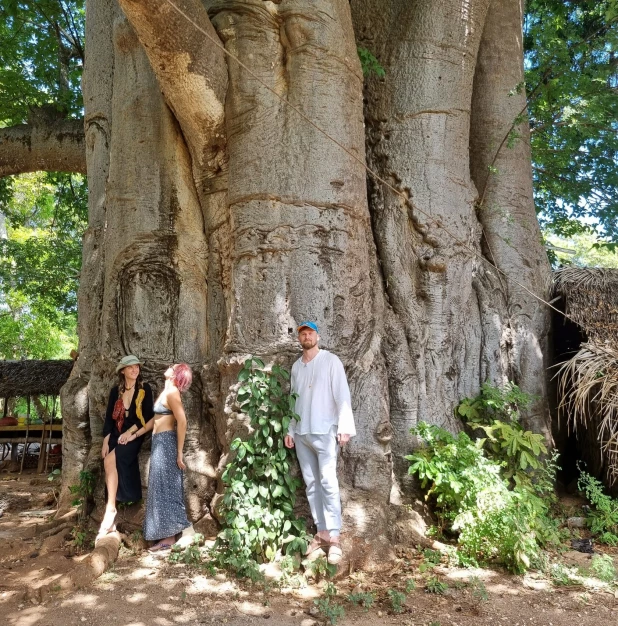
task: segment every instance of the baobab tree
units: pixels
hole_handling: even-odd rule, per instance
[[[522,28],[523,4],[520,0],[268,0],[92,0],[86,4],[86,59],[83,79],[84,135],[56,137],[55,168],[67,143],[83,146],[89,185],[89,226],[85,236],[79,298],[79,358],[62,395],[65,426],[65,485],[71,484],[80,468],[98,466],[104,405],[118,357],[133,352],[146,361],[146,377],[155,380],[171,361],[188,361],[201,377],[188,396],[188,494],[190,514],[195,521],[215,510],[219,477],[228,460],[230,441],[247,426],[233,399],[239,364],[250,354],[290,364],[298,353],[295,326],[306,317],[318,322],[323,346],[342,357],[350,381],[358,435],[343,453],[344,509],[351,535],[387,538],[392,514],[407,497],[402,458],[414,443],[409,431],[420,419],[457,430],[453,409],[462,397],[476,395],[482,382],[514,382],[536,398],[524,419],[537,432],[548,432],[544,356],[549,315],[537,298],[545,295],[549,269],[534,209],[523,69]],[[357,50],[370,51],[385,71],[364,76]],[[22,143],[22,163],[35,148],[35,132],[29,145]],[[35,167],[46,168],[40,152]]]

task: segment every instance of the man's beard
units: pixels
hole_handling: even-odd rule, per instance
[[[301,342],[303,349],[308,350],[312,348],[316,345],[317,345],[317,340],[315,341],[307,340],[303,342]]]

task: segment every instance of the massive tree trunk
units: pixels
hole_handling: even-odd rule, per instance
[[[550,437],[546,388],[547,344],[550,310],[531,294],[547,299],[550,282],[550,266],[543,246],[533,200],[530,143],[524,84],[522,28],[524,1],[493,0],[484,30],[477,62],[472,108],[470,152],[472,177],[480,193],[477,214],[483,229],[483,253],[505,276],[490,270],[484,272],[485,281],[479,277],[479,292],[484,292],[484,326],[499,334],[499,343],[490,342],[483,356],[489,378],[498,382],[512,380],[535,399],[524,415],[526,427]]]
[[[368,163],[378,174],[400,192],[399,196],[383,184],[370,179],[370,205],[373,225],[386,291],[397,322],[402,326],[412,370],[402,382],[412,392],[404,404],[404,411],[391,411],[398,459],[414,444],[407,432],[420,419],[452,429],[457,428],[452,409],[461,397],[477,393],[481,377],[479,369],[482,340],[479,304],[472,284],[480,262],[468,248],[479,251],[480,228],[473,211],[477,193],[470,177],[468,150],[471,100],[476,56],[489,0],[475,0],[463,4],[457,0],[444,0],[434,3],[394,0],[386,6],[367,0],[353,0],[352,7],[358,42],[377,56],[385,71],[385,78],[370,77],[366,87],[366,112]],[[391,379],[393,392],[402,383]]]
[[[539,240],[524,234],[537,227],[532,209],[528,148],[508,153],[514,175],[490,181],[477,216],[479,177],[493,157],[479,142],[477,130],[485,126],[496,137],[513,116],[502,90],[521,69],[521,48],[517,52],[518,66],[489,88],[479,86],[484,72],[499,72],[508,61],[492,57],[493,25],[481,39],[490,0],[424,2],[352,0],[355,34],[348,0],[181,0],[182,16],[163,0],[120,0],[125,15],[114,0],[91,0],[87,6],[87,55],[84,83],[90,213],[80,294],[80,357],[62,398],[68,438],[66,486],[84,464],[98,468],[103,411],[116,360],[130,352],[146,360],[145,377],[156,384],[169,361],[187,361],[200,375],[188,396],[188,494],[193,521],[215,510],[220,474],[229,459],[229,442],[247,427],[234,402],[234,385],[240,364],[249,353],[290,365],[299,354],[295,329],[300,319],[313,318],[320,324],[322,345],[342,357],[350,381],[358,435],[342,453],[341,473],[347,533],[370,541],[383,556],[393,505],[405,498],[403,455],[415,444],[408,431],[420,418],[457,430],[453,409],[463,396],[476,394],[484,379],[500,382],[513,376],[525,389],[545,396],[539,356],[547,321],[483,257],[538,291],[546,271]],[[507,204],[527,242],[516,253],[499,245],[504,226],[482,215],[487,202]],[[371,49],[386,69],[386,78],[367,80],[363,128],[363,79],[355,43]],[[368,203],[364,145],[369,165],[401,193],[370,179]],[[500,19],[503,0],[489,7],[489,25]],[[544,405],[539,404],[530,423],[544,427]],[[520,22],[509,18],[508,32],[521,42]],[[298,108],[325,132],[307,123],[281,99]],[[475,72],[479,45],[484,64]],[[252,69],[243,69],[224,49]],[[502,117],[489,119],[495,106]]]

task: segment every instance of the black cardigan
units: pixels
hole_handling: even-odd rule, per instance
[[[110,391],[103,430],[103,436],[111,435],[115,440],[121,433],[117,430],[117,425],[112,416],[115,403],[118,399],[118,385]],[[146,423],[154,416],[152,388],[146,383],[143,383],[143,390],[146,392],[142,402],[142,414],[143,418]],[[140,428],[142,424],[137,415],[136,410],[136,402],[139,391],[137,389],[133,396],[129,409],[128,417],[125,418],[123,425],[122,432],[124,432],[134,425]]]

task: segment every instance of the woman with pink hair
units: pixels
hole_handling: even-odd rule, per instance
[[[186,468],[183,458],[183,449],[187,426],[187,421],[180,394],[188,389],[192,381],[192,370],[186,363],[171,365],[165,372],[165,386],[154,405],[154,421],[146,509],[144,524],[144,539],[158,542],[149,549],[153,552],[169,549],[175,542],[177,534],[192,526],[187,517],[184,499],[183,472]]]

